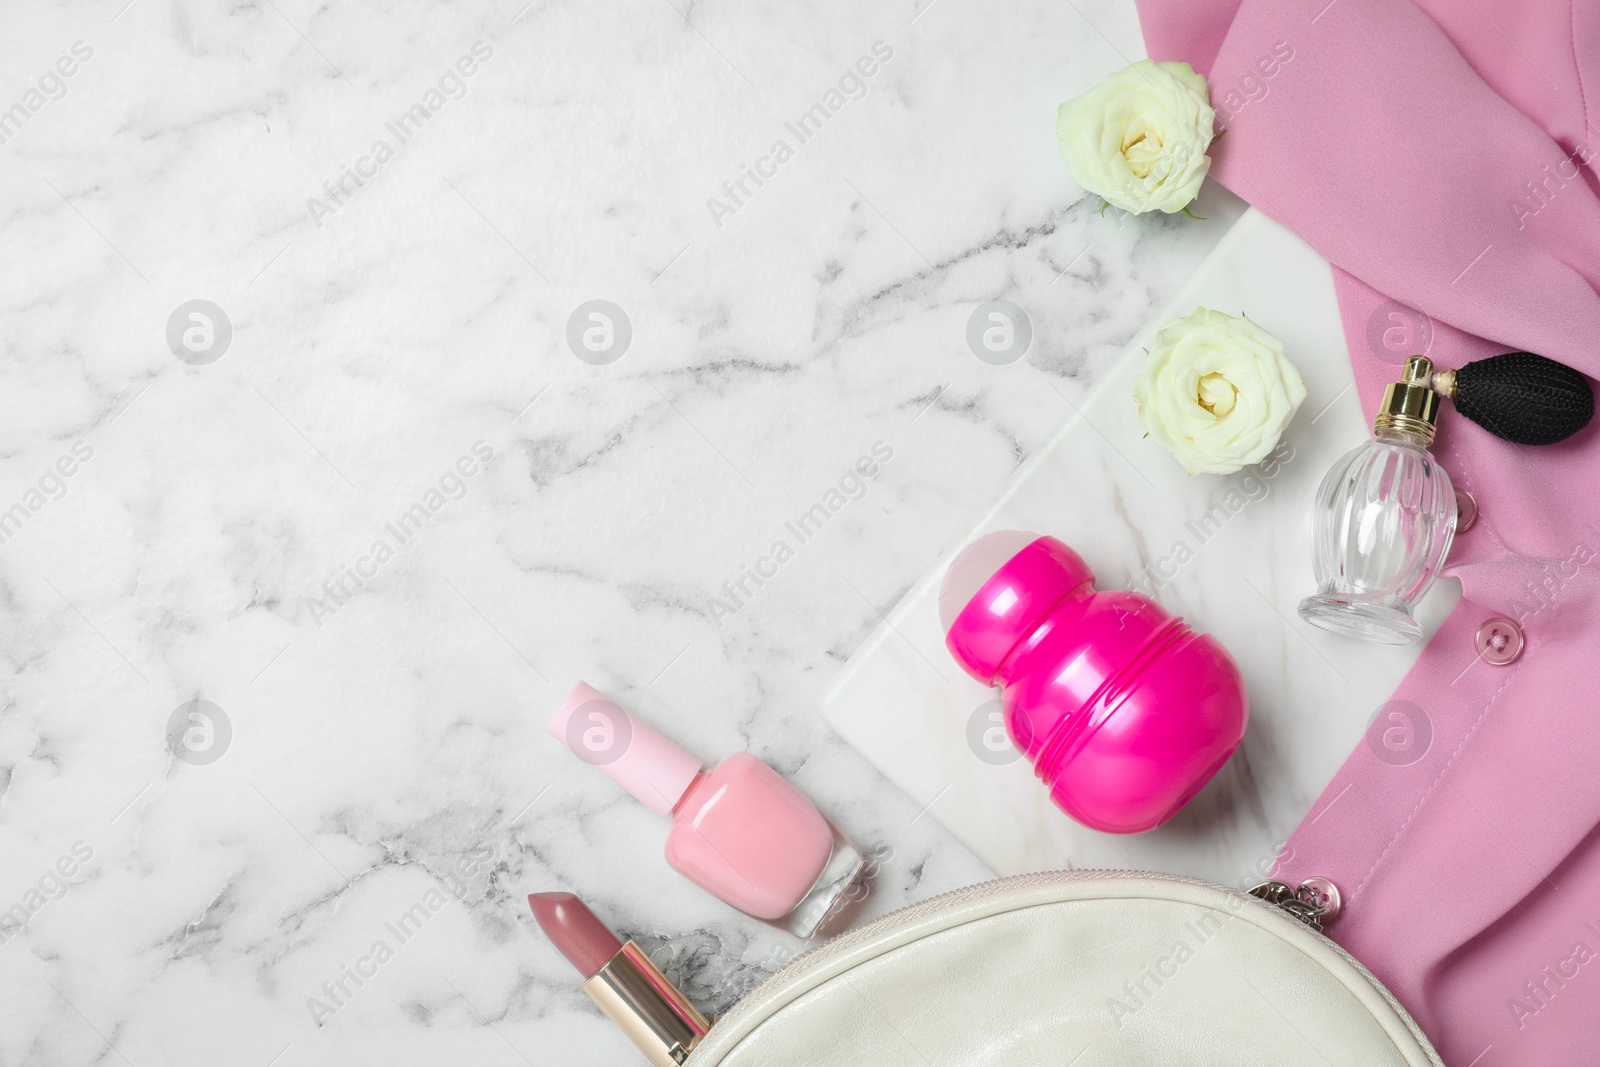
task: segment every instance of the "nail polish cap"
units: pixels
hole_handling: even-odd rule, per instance
[[[597,768],[659,815],[668,816],[703,768],[702,762],[582,681],[572,691],[548,727],[549,732],[568,747],[576,756]]]

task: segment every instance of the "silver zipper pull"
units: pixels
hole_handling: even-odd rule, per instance
[[[1321,932],[1336,919],[1342,908],[1342,898],[1336,885],[1325,877],[1313,876],[1308,878],[1296,889],[1277,881],[1265,882],[1249,890],[1250,894],[1284,911],[1312,929]]]

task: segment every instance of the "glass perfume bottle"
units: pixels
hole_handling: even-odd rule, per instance
[[[1332,631],[1386,645],[1419,641],[1423,631],[1411,612],[1437,575],[1447,555],[1457,522],[1457,505],[1449,476],[1428,450],[1434,436],[1440,396],[1432,387],[1432,361],[1418,355],[1406,361],[1402,381],[1388,385],[1373,424],[1373,437],[1340,459],[1326,475],[1318,490],[1313,513],[1313,554],[1317,593],[1302,600],[1298,611],[1307,622]]]

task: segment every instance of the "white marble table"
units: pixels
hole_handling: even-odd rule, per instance
[[[639,1062],[531,924],[529,891],[570,888],[647,947],[704,1007],[722,1011],[797,946],[682,882],[659,858],[665,826],[544,735],[544,721],[578,677],[604,688],[710,760],[746,747],[790,776],[881,861],[867,916],[988,875],[984,867],[821,723],[818,696],[886,611],[988,507],[1001,487],[1224,231],[1238,203],[1209,188],[1198,211],[1213,221],[1106,216],[1064,176],[1052,135],[1056,104],[1142,52],[1132,3],[563,3],[196,5],[173,0],[8,6],[1,125],[6,339],[0,427],[0,550],[5,698],[0,715],[0,908],[25,917],[0,930],[0,1064],[619,1064]],[[734,605],[725,590],[880,441],[893,457],[764,583]],[[314,1019],[307,1003],[432,890],[444,903],[330,1018]],[[983,363],[966,346],[968,316],[996,298],[1025,307],[1036,336],[1022,361]],[[568,344],[568,318],[592,299],[623,308],[632,337],[619,359],[581,361]],[[174,712],[196,699],[220,709],[208,761],[168,748]],[[872,76],[840,81],[882,41]]]

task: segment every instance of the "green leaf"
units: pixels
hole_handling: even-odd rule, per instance
[[[1198,216],[1192,213],[1188,206],[1185,206],[1181,211],[1181,213],[1189,217],[1198,221],[1207,221],[1206,217]]]

